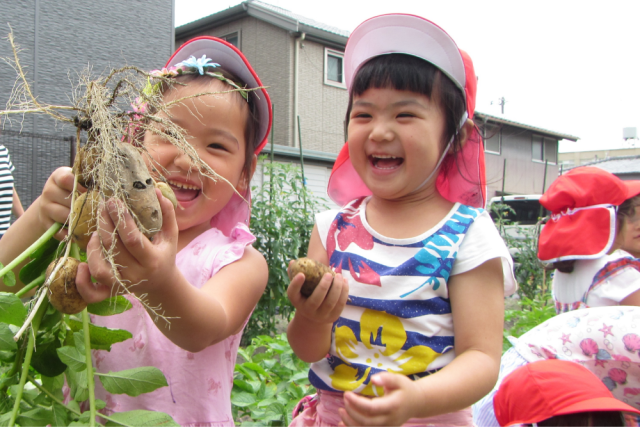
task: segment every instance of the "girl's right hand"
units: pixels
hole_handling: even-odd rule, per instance
[[[291,281],[287,290],[287,294],[292,304],[296,309],[296,316],[301,316],[314,323],[322,323],[331,324],[337,320],[342,312],[348,299],[349,286],[347,280],[340,274],[336,274],[334,278],[329,272],[325,274],[313,292],[309,297],[304,297],[300,291],[305,279],[304,273],[298,273]]]
[[[53,172],[47,181],[43,189],[42,194],[37,200],[38,206],[38,216],[40,224],[44,230],[49,229],[55,222],[63,224],[67,221],[71,208],[71,194],[73,190],[74,182],[75,178],[70,167],[60,167]],[[59,240],[63,239],[68,233],[67,229],[62,229],[54,236]],[[82,187],[81,191],[85,190]]]

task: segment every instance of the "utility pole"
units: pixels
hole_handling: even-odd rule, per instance
[[[505,105],[507,101],[506,101],[505,97],[501,97],[496,101],[491,101],[490,105],[494,105],[494,102],[501,106],[501,114],[505,115],[504,114],[504,111]]]

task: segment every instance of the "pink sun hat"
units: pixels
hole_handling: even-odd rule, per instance
[[[615,175],[596,167],[577,167],[557,178],[540,199],[540,203],[551,212],[551,216],[540,232],[538,247],[538,258],[544,262],[554,262],[566,260],[597,259],[608,253],[616,237],[616,208],[626,200],[640,194],[640,181],[623,181]]]
[[[363,64],[377,56],[396,53],[411,55],[422,59],[432,64],[453,81],[463,94],[466,104],[466,118],[472,118],[474,113],[477,87],[477,81],[471,58],[463,51],[459,49],[451,37],[442,29],[432,22],[421,17],[407,14],[388,14],[374,17],[362,23],[353,31],[347,43],[344,56],[346,85],[349,90],[354,77]],[[436,183],[439,193],[449,201],[476,207],[485,207],[486,198],[484,148],[478,129],[474,128],[462,150],[452,156],[446,155],[437,178]],[[350,160],[347,141],[342,148],[334,165],[328,184],[328,195],[335,202],[341,206],[357,198],[372,194],[355,170]]]
[[[244,55],[234,46],[224,40],[208,36],[201,36],[185,42],[171,57],[167,62],[166,67],[170,67],[188,59],[192,56],[199,59],[204,55],[222,68],[243,80],[247,88],[251,89],[263,86],[257,74]],[[249,187],[243,199],[238,194],[234,194],[222,210],[210,220],[211,226],[218,229],[228,236],[239,222],[248,226],[250,217],[251,192]],[[253,144],[255,156],[259,154],[266,144],[272,124],[272,103],[265,88],[250,92],[248,102],[257,102],[259,121],[259,128],[256,134],[256,139]]]

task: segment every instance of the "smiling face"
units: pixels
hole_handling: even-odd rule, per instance
[[[445,118],[441,108],[431,99],[419,93],[388,88],[370,88],[358,96],[354,96],[348,127],[349,155],[355,169],[374,196],[389,200],[412,196],[421,193],[428,194],[435,191],[435,179],[431,179],[426,185],[422,185],[435,168],[442,153]]]
[[[155,163],[155,167],[165,178],[175,193],[179,206],[176,212],[179,231],[195,230],[198,234],[209,228],[211,218],[223,209],[234,193],[234,187],[242,194],[247,188],[250,178],[244,171],[246,155],[245,127],[248,115],[248,105],[236,92],[217,95],[204,95],[185,100],[170,107],[168,112],[171,120],[186,131],[188,141],[196,151],[201,159],[218,174],[230,182],[233,186],[222,180],[215,182],[199,173],[187,156],[161,136],[147,130],[144,139],[144,144]],[[223,83],[215,79],[201,79],[184,86],[175,86],[167,91],[164,96],[165,103],[204,92],[212,92],[228,90]]]

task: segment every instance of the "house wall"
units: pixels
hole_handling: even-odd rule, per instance
[[[300,80],[299,85],[299,112],[302,144],[303,148],[326,152],[338,153],[345,141],[344,130],[344,121],[348,100],[348,90],[324,84],[324,54],[325,48],[322,44],[306,40],[300,50],[299,63]]]
[[[177,38],[175,43],[176,49],[189,39],[202,35],[220,37],[236,31],[240,32],[240,49],[252,65],[270,95],[274,111],[274,119],[273,136],[275,144],[292,146],[292,129],[293,76],[294,62],[293,53],[294,39],[287,31],[252,17],[247,16],[220,26],[215,26],[185,38]]]
[[[606,150],[598,150],[578,152],[567,152],[559,154],[559,158],[565,169],[593,162],[599,160],[607,159],[612,157],[640,155],[640,147],[635,148],[618,149]]]
[[[132,65],[145,69],[160,68],[170,55],[173,42],[173,0],[149,0],[145,1],[111,0],[107,3],[83,0],[22,0],[18,1],[0,1],[0,57],[13,57],[9,42],[5,38],[11,24],[16,42],[23,48],[20,59],[38,99],[44,103],[70,105],[74,87],[80,73],[85,67],[91,66],[93,77],[103,74],[113,67]],[[4,130],[37,133],[39,137],[32,137],[25,133],[20,136],[4,137],[0,128],[0,140],[10,151],[15,167],[16,187],[26,208],[39,193],[45,181],[55,168],[69,164],[70,156],[69,144],[61,139],[76,135],[74,126],[60,124],[43,115],[27,115],[24,119],[13,117],[12,123],[4,122]],[[14,85],[16,74],[5,62],[0,61],[0,110],[4,108]]]
[[[487,198],[498,196],[503,187],[502,179],[503,177],[504,159],[507,159],[504,189],[505,193],[514,194],[542,194],[558,176],[558,165],[548,164],[545,183],[544,179],[545,163],[532,160],[532,132],[505,125],[502,128],[502,146],[500,155],[485,153],[487,184]],[[546,187],[543,189],[543,182]]]

